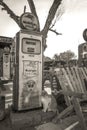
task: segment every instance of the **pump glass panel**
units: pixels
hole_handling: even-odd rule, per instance
[[[23,53],[32,54],[40,54],[41,52],[41,42],[38,40],[33,39],[23,38],[22,41],[22,51]]]

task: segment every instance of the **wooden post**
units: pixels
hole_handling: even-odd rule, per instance
[[[79,121],[79,125],[80,124],[82,130],[87,130],[86,123],[85,125],[85,120],[83,115],[81,109],[79,102],[79,100],[73,96],[72,99],[73,106],[75,110],[77,117]]]
[[[59,114],[56,120],[62,119],[63,118],[68,116],[66,115],[70,115],[73,111],[73,106],[72,105],[68,107]]]

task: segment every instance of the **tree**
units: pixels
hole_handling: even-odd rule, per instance
[[[54,60],[57,61],[63,61],[67,63],[68,66],[69,61],[76,58],[76,57],[75,53],[70,50],[68,50],[66,51],[59,54],[60,55],[56,54],[54,56]]]
[[[56,12],[62,1],[63,0],[54,0],[52,5],[49,11],[48,16],[46,20],[46,22],[43,29],[40,31],[40,27],[39,30],[43,37],[43,49],[47,48],[46,47],[46,41],[47,35],[49,30],[54,32],[58,35],[60,35],[60,33],[57,33],[54,29],[53,31],[51,27],[50,29],[50,27],[55,16]],[[18,25],[20,28],[20,16],[17,16],[8,6],[3,0],[0,0],[0,5],[3,7],[2,10],[6,10],[7,12],[10,16]],[[27,0],[30,7],[31,13],[34,14],[34,17],[35,15],[38,21],[39,26],[40,25],[38,16],[36,10],[35,5],[33,0]]]
[[[54,54],[53,58],[55,61],[59,61],[60,60],[60,56],[58,54]]]
[[[75,53],[70,50],[65,51],[67,52],[60,53],[59,57],[61,58],[59,59],[66,61],[67,62],[72,59],[76,58]]]

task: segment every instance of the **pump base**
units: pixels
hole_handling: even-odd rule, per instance
[[[12,126],[12,129],[15,130],[15,129],[18,130],[20,129],[23,130],[26,128],[43,124],[44,123],[51,121],[56,115],[56,113],[54,112],[43,112],[42,109],[40,110],[35,110],[23,112],[14,112],[12,111],[10,115],[11,122]]]

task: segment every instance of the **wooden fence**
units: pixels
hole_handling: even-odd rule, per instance
[[[67,108],[61,113],[59,115],[57,119],[60,119],[58,118],[65,116],[63,115],[67,113],[71,110],[72,110],[73,107],[75,111],[78,118],[78,119],[81,129],[86,130],[87,130],[87,128],[86,124],[85,119],[82,112],[83,112],[83,109],[79,102],[83,100],[83,101],[86,100],[87,102],[87,68],[85,67],[67,67],[65,68],[61,68],[57,71],[56,72],[57,79],[59,80],[61,87],[63,91],[62,91],[65,97],[66,105],[67,103],[68,108]],[[87,106],[86,104],[86,108],[84,112],[87,112]]]
[[[83,94],[86,90],[87,91],[86,85],[87,77],[87,68],[86,67],[82,68],[78,67],[70,67],[72,68],[67,67],[65,68],[60,68],[60,70],[56,72],[57,77],[60,83],[63,90],[67,90],[68,89],[72,91],[79,92],[83,92]]]
[[[62,90],[64,90],[66,92],[70,91],[76,93],[82,93],[83,94],[87,92],[87,68],[85,67],[68,67],[64,68],[61,68],[57,71],[56,72],[57,79],[59,80]],[[66,95],[65,98],[65,99],[67,103],[68,106],[69,104],[69,102]]]

